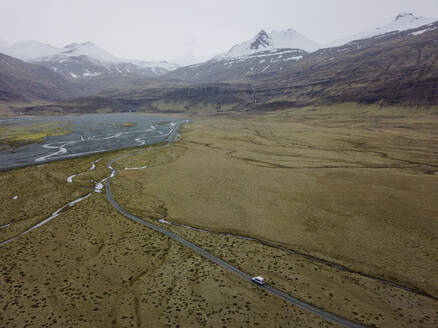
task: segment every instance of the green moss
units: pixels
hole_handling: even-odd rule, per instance
[[[189,106],[189,102],[187,101],[166,101],[160,100],[158,101],[154,101],[153,100],[152,105],[156,110],[161,111],[178,111],[182,112],[186,111],[188,106]]]
[[[134,122],[127,122],[125,123],[120,123],[122,124],[116,123],[115,123],[112,125],[119,127],[135,127],[136,125],[136,123]]]
[[[198,103],[193,105],[192,105],[188,108],[188,112],[204,114],[212,113],[216,113],[217,111],[217,106],[216,104],[208,103]]]
[[[103,107],[99,109],[95,112],[102,114],[108,113],[112,113],[113,111],[113,109],[109,107]]]
[[[381,117],[408,116],[422,115],[426,114],[434,115],[438,114],[438,106],[412,106],[408,107],[402,106],[382,106],[374,104],[370,105],[361,104],[350,102],[330,105],[317,105],[301,107],[295,107],[266,114],[269,116],[274,116],[307,115],[313,115],[317,116],[326,115],[348,115],[353,118],[356,117],[370,117],[377,116]]]
[[[72,126],[59,122],[55,121],[56,122],[39,122],[27,125],[18,126],[11,124],[4,125],[0,127],[0,144],[12,146],[20,146],[26,144],[41,142],[50,136],[66,135],[72,133]]]
[[[232,111],[237,104],[224,104],[220,106],[220,110],[224,112],[231,111]]]

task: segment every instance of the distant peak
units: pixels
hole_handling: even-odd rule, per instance
[[[67,45],[66,44],[65,48],[73,48],[77,46],[79,44],[77,43],[72,43]]]
[[[66,46],[64,47],[67,48],[72,48],[80,46],[95,46],[92,42],[88,41],[87,42],[79,43],[73,43]]]
[[[265,48],[266,47],[270,45],[269,39],[271,39],[267,32],[265,30],[261,30],[256,36],[254,41],[251,43],[250,48],[251,49],[258,49],[261,47]]]
[[[413,19],[418,19],[418,17],[417,17],[412,13],[408,13],[404,12],[406,13],[401,13],[398,15],[397,15],[395,19],[396,21],[408,18]]]

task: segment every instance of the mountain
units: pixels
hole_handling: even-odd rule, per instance
[[[396,40],[402,33],[410,30],[417,29],[417,34],[431,26],[433,19],[417,17],[412,14],[405,13],[397,16],[394,21],[380,28],[359,34],[338,43],[353,42],[352,47],[340,48],[332,51],[328,48],[323,48],[315,51],[316,46],[306,49],[314,51],[308,52],[296,49],[278,48],[267,50],[276,46],[291,45],[298,45],[298,42],[289,42],[293,40],[302,40],[301,36],[292,30],[280,32],[274,31],[269,34],[262,30],[252,40],[235,45],[228,53],[215,57],[210,61],[177,69],[167,74],[163,78],[182,81],[190,83],[217,83],[228,82],[251,83],[290,71],[295,69],[300,70],[307,61],[306,59],[312,60],[313,65],[319,65],[318,59],[322,59],[322,64],[327,65],[332,63],[326,63],[340,57],[340,52],[347,51],[347,55],[353,47],[360,49],[379,42],[379,37],[386,41],[390,40],[392,35]],[[316,54],[322,53],[332,53],[330,58],[320,58]],[[351,39],[357,39],[354,43]]]
[[[30,62],[46,56],[53,55],[57,53],[59,49],[50,45],[35,41],[30,40],[28,41],[24,41],[16,43],[6,47],[2,47],[1,52],[7,55],[26,61]]]
[[[100,76],[122,76],[129,77],[133,75],[148,77],[155,77],[166,73],[179,67],[178,65],[166,62],[150,62],[138,60],[126,60],[117,57],[100,48],[91,42],[77,43],[70,44],[62,48],[59,48],[35,41],[24,41],[2,48],[2,52],[6,54],[19,59],[46,67],[68,79],[88,79]]]
[[[33,64],[28,63],[7,55],[0,54],[0,101],[28,101],[35,100],[56,101],[78,96],[82,94],[79,88],[66,81],[63,77],[46,68]]]
[[[239,79],[236,73],[236,80],[225,83],[213,82],[202,82],[190,84],[155,85],[127,90],[120,90],[105,93],[105,99],[110,99],[114,102],[113,109],[122,104],[128,108],[135,108],[163,113],[170,112],[186,112],[190,113],[238,111],[266,111],[315,105],[329,105],[352,102],[356,103],[404,106],[433,106],[438,104],[438,22],[432,24],[405,31],[354,41],[342,46],[318,50],[312,53],[305,53],[301,59],[295,60],[277,72],[264,72],[245,76]],[[182,72],[193,74],[204,72],[204,78],[223,79],[222,72],[229,70],[209,67],[226,61],[213,61],[189,67],[191,71],[184,67],[168,74],[166,78]],[[63,105],[57,105],[68,111],[76,109],[73,102]],[[93,110],[98,110],[100,99],[95,99]],[[47,110],[43,107],[31,109],[36,112]],[[77,104],[84,103],[78,99]],[[252,56],[247,56],[243,62]],[[87,98],[88,103],[93,102]]]
[[[263,30],[258,33],[254,38],[236,45],[230,49],[227,53],[216,56],[212,59],[206,62],[180,68],[165,75],[165,78],[179,80],[191,83],[204,83],[227,82],[233,81],[242,82],[246,81],[251,76],[256,75],[261,73],[265,74],[280,71],[286,66],[293,65],[300,60],[311,51],[318,49],[319,45],[303,36],[292,29],[281,31],[272,31],[270,34]]]
[[[100,48],[91,42],[86,42],[82,43],[73,43],[68,45],[63,48],[58,50],[55,56],[62,56],[66,58],[71,57],[87,56],[87,57],[104,62],[113,63],[117,63],[122,61],[120,59],[112,55],[106,51]],[[45,59],[50,59],[51,56],[49,56]]]
[[[270,33],[265,32],[267,31],[262,30],[254,37],[250,40],[238,44],[234,46],[225,54],[218,56],[219,58],[236,57],[240,57],[254,54],[255,53],[280,49],[300,49],[309,52],[317,50],[320,46],[316,43],[309,39],[308,39],[293,29],[290,29],[282,31],[273,31]]]
[[[340,47],[321,49],[306,56],[296,64],[285,68],[281,71],[271,75],[256,76],[252,83],[258,95],[258,101],[268,107],[277,108],[283,106],[291,107],[315,104],[329,104],[346,102],[373,103],[388,105],[438,105],[438,22],[408,30],[353,41]]]
[[[46,67],[62,75],[68,79],[87,79],[102,76],[123,76],[128,77],[134,75],[138,75],[146,77],[153,77],[161,75],[170,71],[178,67],[177,65],[166,62],[151,62],[121,59],[114,56],[90,42],[83,43],[74,43],[66,46],[58,50],[56,54],[42,57],[32,62]]]
[[[434,18],[417,17],[412,13],[401,13],[393,20],[384,26],[369,30],[341,39],[334,41],[327,45],[327,47],[331,47],[340,46],[352,41],[357,40],[365,39],[393,32],[399,32],[407,30],[412,29],[425,25],[433,23],[438,20],[438,19]]]

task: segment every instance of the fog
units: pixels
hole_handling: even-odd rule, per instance
[[[353,0],[237,0],[233,1],[203,0],[165,0],[155,1],[133,0],[81,0],[69,1],[47,0],[0,1],[0,40],[11,42],[26,40],[34,40],[59,46],[75,42],[91,41],[115,55],[124,58],[151,60],[167,60],[183,64],[195,62],[226,51],[235,44],[251,38],[262,29],[269,31],[293,28],[309,38],[321,44],[387,23],[401,12],[412,12],[418,16],[438,17],[438,0],[369,0],[365,1]]]

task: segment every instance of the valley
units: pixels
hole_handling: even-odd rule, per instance
[[[0,4],[0,12],[8,13],[0,21],[7,36],[0,35],[0,301],[0,327],[155,327],[349,327],[433,328],[438,326],[438,156],[438,22],[420,1],[405,9],[393,1],[362,5],[336,0],[336,5],[319,2],[306,9],[307,3],[278,2],[260,7],[263,1],[239,1],[228,4],[162,2],[152,6],[144,2],[45,3],[28,3],[17,12],[16,3]],[[428,17],[404,11],[416,8]],[[438,3],[433,5],[438,18]]]
[[[69,201],[90,194],[96,182],[110,175],[108,166],[112,159],[123,157],[112,165],[119,172],[111,183],[112,196],[121,206],[137,216],[171,231],[248,273],[263,275],[270,284],[320,308],[367,326],[404,327],[412,326],[431,327],[436,326],[437,284],[433,270],[437,246],[433,237],[436,213],[435,201],[437,164],[433,155],[437,150],[427,141],[436,139],[437,112],[426,112],[396,116],[393,111],[376,111],[371,108],[352,108],[336,114],[330,109],[283,111],[262,115],[231,114],[227,117],[199,117],[182,128],[180,141],[169,147],[140,148],[133,155],[130,149],[1,172],[2,194],[2,241],[32,226]],[[185,324],[193,326],[238,326],[242,320],[251,326],[269,321],[274,326],[291,320],[304,327],[325,326],[327,322],[271,296],[162,235],[128,220],[111,207],[102,193],[95,193],[64,211],[48,223],[1,247],[3,284],[0,290],[3,323],[6,327],[21,310],[20,318],[31,327],[50,322],[54,325],[135,325],[153,322],[155,326]],[[66,178],[83,171],[69,183]],[[95,170],[87,171],[96,160]]]

